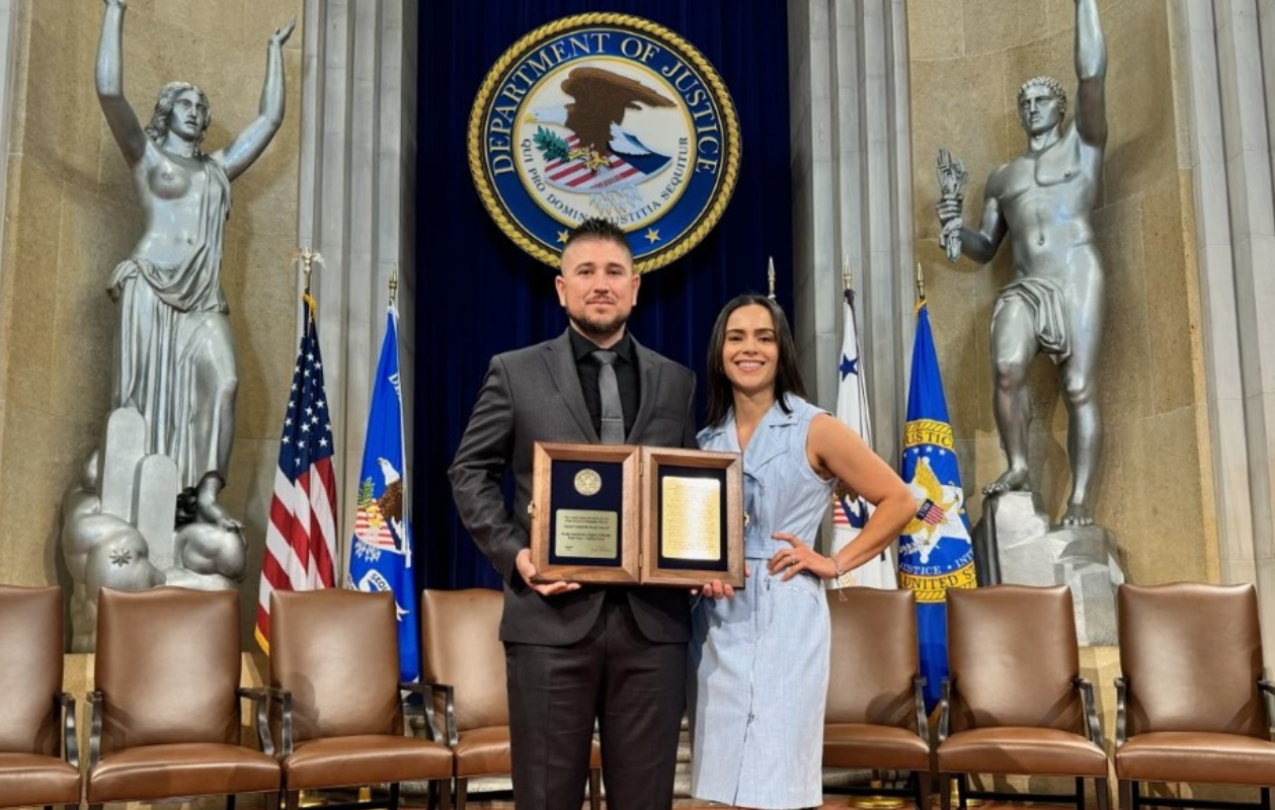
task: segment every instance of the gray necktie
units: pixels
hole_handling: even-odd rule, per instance
[[[605,444],[623,444],[625,439],[623,411],[614,365],[617,355],[614,351],[597,350],[591,353],[600,365],[598,382],[601,408],[600,435],[601,442]]]

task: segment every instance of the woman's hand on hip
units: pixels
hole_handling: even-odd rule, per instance
[[[772,534],[773,539],[785,541],[793,547],[779,551],[769,560],[768,569],[772,575],[783,574],[782,580],[787,581],[802,571],[808,571],[824,580],[835,577],[837,573],[836,565],[830,558],[819,554],[794,535],[782,532]]]

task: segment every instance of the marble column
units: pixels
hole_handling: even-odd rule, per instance
[[[1172,0],[1182,74],[1186,77],[1197,234],[1213,490],[1218,525],[1220,574],[1223,581],[1257,583],[1267,665],[1275,661],[1275,516],[1272,493],[1275,475],[1275,323],[1269,316],[1275,301],[1275,185],[1272,156],[1275,109],[1275,2],[1271,0]]]
[[[312,289],[318,300],[318,324],[337,451],[335,460],[340,528],[338,573],[344,579],[373,377],[383,336],[390,278],[397,269],[399,279],[400,347],[408,447],[411,443],[414,357],[416,102],[417,4],[414,0],[307,0],[305,33],[298,233],[300,244],[320,251],[325,264],[313,274]],[[298,291],[303,283],[298,269]]]
[[[896,467],[904,414],[908,353],[913,326],[913,254],[908,49],[905,0],[789,0],[790,105],[794,219],[795,328],[803,375],[819,406],[835,409],[842,324],[842,265],[848,260],[858,295],[858,313],[876,450]]]
[[[8,178],[11,152],[10,137],[14,118],[15,76],[19,68],[18,61],[20,46],[18,41],[20,0],[0,0],[0,154],[4,158],[0,165],[0,222],[5,222],[5,211],[8,195]],[[3,447],[3,434],[5,422],[6,388],[5,381],[0,373],[0,447]],[[8,290],[2,272],[4,263],[0,262],[0,303],[13,297],[3,294]],[[5,228],[0,228],[0,256],[4,256],[4,238]],[[8,307],[0,305],[0,317],[6,316]]]

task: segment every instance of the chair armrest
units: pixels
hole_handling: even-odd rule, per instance
[[[931,738],[924,700],[924,687],[927,682],[925,677],[915,675],[913,679],[914,693],[914,703],[917,727],[917,733],[926,743],[929,748]]]
[[[1275,703],[1272,702],[1275,697],[1275,682],[1269,681],[1264,678],[1259,678],[1257,683],[1260,691],[1265,712],[1268,733],[1273,740],[1275,740]]]
[[[262,752],[271,757],[276,756],[276,750],[269,727],[269,697],[265,689],[239,687],[236,692],[239,698],[249,700],[253,705],[254,724],[258,742]]]
[[[1073,683],[1080,695],[1086,723],[1086,733],[1089,740],[1105,751],[1105,741],[1102,730],[1100,719],[1097,713],[1096,702],[1092,684],[1086,679],[1082,677],[1075,677]]]
[[[102,713],[104,701],[104,694],[99,690],[88,693],[87,697],[91,711],[89,747],[89,761],[88,766],[91,771],[99,762],[101,754]]]
[[[400,682],[400,691],[422,695],[421,708],[429,739],[434,742],[443,742],[451,747],[455,747],[454,716],[454,695],[451,686],[426,682]],[[451,718],[452,735],[445,737],[438,724],[435,701],[436,691],[445,695],[447,713]],[[405,716],[413,713],[404,695],[403,708]]]
[[[59,754],[67,762],[79,770],[79,748],[77,736],[76,717],[76,702],[74,696],[67,692],[63,692],[55,699],[62,713],[63,729]]]
[[[277,702],[280,709],[280,742],[275,755],[280,761],[293,753],[293,725],[292,696],[290,692],[273,686],[265,686],[260,689],[265,692],[270,706]]]
[[[941,684],[940,710],[938,728],[938,743],[942,744],[948,737],[950,725],[950,700],[951,696],[952,680],[945,676]]]
[[[1114,682],[1117,692],[1117,710],[1115,748],[1123,746],[1127,738],[1127,710],[1128,682],[1125,677],[1117,677]]]
[[[401,689],[421,693],[424,697],[425,718],[433,741],[441,741],[450,748],[455,748],[458,743],[458,732],[455,715],[455,689],[453,685],[434,683],[402,683]],[[440,730],[436,713],[435,693],[441,693],[444,701],[444,728]]]

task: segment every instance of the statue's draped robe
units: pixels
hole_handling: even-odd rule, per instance
[[[1050,279],[1037,277],[1024,277],[1012,281],[999,292],[994,306],[992,318],[994,324],[999,311],[1011,301],[1016,301],[1027,307],[1031,314],[1035,333],[1040,350],[1049,355],[1055,364],[1062,364],[1071,357],[1071,337],[1068,318],[1068,304],[1066,295],[1058,284]]]
[[[182,487],[195,487],[210,473],[224,480],[232,441],[234,399],[237,386],[236,361],[228,317],[228,306],[220,284],[224,229],[230,206],[230,183],[223,166],[205,156],[201,161],[206,181],[195,241],[185,259],[175,267],[161,267],[143,258],[131,258],[119,264],[111,275],[109,289],[120,305],[119,329],[115,346],[112,408],[133,407],[140,411],[147,423],[146,452],[167,455],[176,462]]]

